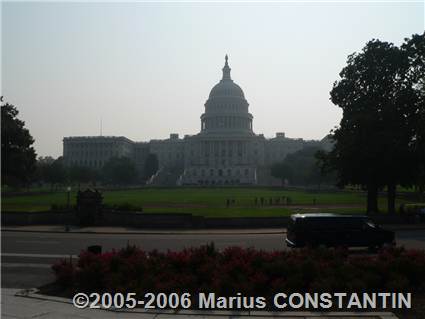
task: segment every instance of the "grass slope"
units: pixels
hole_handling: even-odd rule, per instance
[[[290,214],[296,211],[324,211],[331,212],[335,211],[349,213],[363,213],[366,201],[365,194],[358,192],[313,192],[293,190],[286,190],[275,188],[171,188],[167,189],[153,188],[146,188],[142,189],[106,191],[103,192],[105,204],[122,204],[127,203],[137,206],[142,206],[147,213],[191,213],[196,215],[222,217],[283,216]],[[49,210],[53,204],[60,205],[66,205],[67,195],[65,192],[34,194],[2,197],[2,211],[28,211],[33,212]],[[255,206],[254,201],[256,197],[265,199],[265,207]],[[276,198],[281,198],[281,204],[272,206],[268,204],[271,197],[274,203]],[[282,197],[291,197],[291,206],[283,205]],[[226,207],[226,199],[234,199],[236,204]],[[71,204],[75,204],[76,192],[72,192],[71,197]],[[379,206],[385,209],[385,199],[381,197]]]

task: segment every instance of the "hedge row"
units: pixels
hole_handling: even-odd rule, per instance
[[[52,267],[56,276],[56,282],[68,291],[107,292],[135,292],[141,294],[148,292],[215,292],[223,296],[230,296],[238,292],[248,295],[270,296],[277,292],[333,292],[337,291],[352,292],[375,292],[380,291],[403,292],[425,292],[425,251],[398,249],[384,250],[375,255],[351,255],[345,250],[318,249],[314,250],[309,249],[269,252],[233,247],[218,252],[212,244],[198,248],[186,249],[182,251],[161,253],[154,251],[148,253],[136,247],[130,247],[97,255],[83,250],[76,264],[64,259]]]

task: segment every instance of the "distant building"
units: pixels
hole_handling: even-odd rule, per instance
[[[67,165],[84,166],[99,169],[112,157],[134,157],[134,142],[124,137],[106,136],[89,136],[87,137],[65,137],[63,140],[63,156],[64,160]]]
[[[263,134],[254,134],[253,129],[253,117],[249,110],[249,105],[241,88],[231,78],[228,59],[226,55],[222,79],[213,87],[205,104],[205,111],[201,116],[201,131],[197,134],[180,138],[178,134],[170,134],[170,139],[160,140],[151,140],[147,142],[134,142],[124,137],[95,136],[91,137],[64,137],[63,142],[63,157],[67,165],[87,166],[98,170],[112,157],[129,157],[134,161],[140,173],[143,173],[144,163],[149,153],[157,154],[159,162],[160,172],[166,173],[172,171],[175,175],[172,183],[182,185],[254,185],[259,184],[266,185],[271,183],[269,168],[271,164],[281,161],[289,154],[297,151],[308,145],[320,145],[325,143],[318,141],[306,141],[302,139],[287,138],[284,133],[276,133],[276,138],[266,139]]]

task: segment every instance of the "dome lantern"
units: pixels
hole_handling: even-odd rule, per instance
[[[230,73],[231,69],[228,64],[228,56],[226,53],[225,58],[225,64],[222,70],[223,71],[223,75],[222,80],[231,80]]]

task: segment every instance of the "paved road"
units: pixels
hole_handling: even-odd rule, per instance
[[[284,243],[285,234],[250,234],[246,233],[238,234],[202,234],[198,233],[190,234],[98,234],[48,233],[24,232],[2,231],[2,287],[15,288],[25,288],[39,286],[48,282],[53,279],[49,266],[58,259],[71,255],[77,255],[83,249],[90,245],[101,244],[104,250],[119,249],[129,243],[139,246],[146,250],[156,249],[163,251],[168,249],[179,250],[185,247],[199,246],[213,241],[218,249],[232,246],[253,247],[266,250],[277,250],[288,249]],[[425,249],[425,230],[411,230],[396,232],[397,243],[406,247]]]

